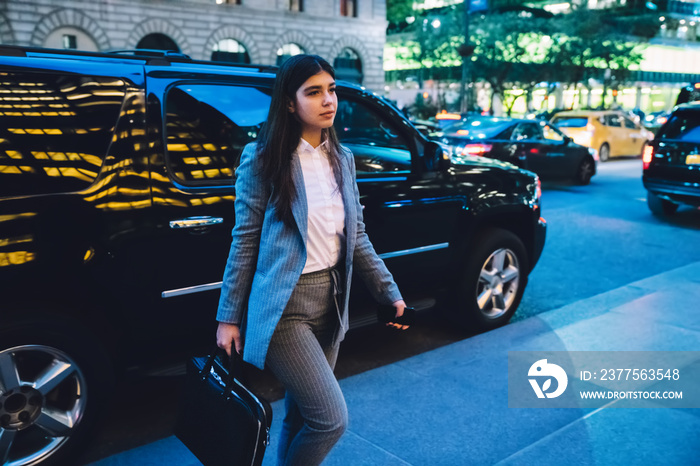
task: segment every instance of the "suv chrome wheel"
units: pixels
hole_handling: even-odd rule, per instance
[[[474,239],[475,246],[473,252],[468,256],[464,275],[459,288],[454,295],[452,302],[457,313],[453,315],[465,324],[478,330],[490,330],[506,324],[510,319],[519,305],[525,287],[527,283],[528,259],[523,243],[512,232],[499,228],[491,228],[484,231]]]
[[[520,269],[517,257],[513,251],[504,247],[493,252],[483,264],[477,285],[476,295],[477,304],[482,314],[489,319],[495,319],[501,317],[511,308],[519,290]]]
[[[26,345],[14,347],[0,351],[0,463],[9,466],[32,465],[46,460],[64,445],[83,416],[87,402],[86,378],[77,365],[66,353],[53,347],[40,345]]]

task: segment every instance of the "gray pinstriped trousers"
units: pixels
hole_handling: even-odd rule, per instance
[[[339,344],[331,344],[340,324],[337,307],[334,300],[334,289],[340,281],[330,275],[338,273],[329,269],[302,275],[295,288],[271,339],[266,360],[268,366],[286,389],[285,405],[286,415],[283,423],[278,453],[278,464],[288,466],[311,466],[320,464],[340,438],[347,427],[348,417],[345,400],[333,372],[338,354]]]

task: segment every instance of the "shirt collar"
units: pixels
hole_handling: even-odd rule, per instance
[[[322,153],[326,153],[328,145],[327,138],[316,148],[315,148],[308,142],[304,138],[300,138],[299,144],[297,148],[297,153],[301,154],[309,152],[314,153],[312,152],[318,151]]]

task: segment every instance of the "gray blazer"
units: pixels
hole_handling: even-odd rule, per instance
[[[292,229],[277,219],[273,205],[269,201],[273,189],[262,181],[255,155],[257,144],[251,143],[244,148],[236,175],[235,222],[231,247],[224,275],[217,315],[218,322],[240,324],[247,311],[245,323],[244,360],[263,369],[270,340],[302,272],[306,259],[307,226],[308,208],[301,164],[296,152],[292,158],[291,171],[297,194],[291,208],[297,226]],[[342,340],[348,328],[348,304],[351,279],[354,265],[376,300],[383,304],[390,304],[402,298],[397,286],[382,260],[377,255],[365,231],[356,178],[354,159],[350,151],[343,147],[341,166],[343,181],[342,195],[345,213],[346,249],[344,299],[342,303],[338,341]]]

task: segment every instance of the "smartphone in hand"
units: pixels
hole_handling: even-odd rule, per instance
[[[403,315],[396,319],[396,308],[392,305],[381,305],[378,309],[377,314],[378,320],[383,323],[394,323],[408,326],[413,325],[415,318],[415,308],[411,307],[405,307]]]

